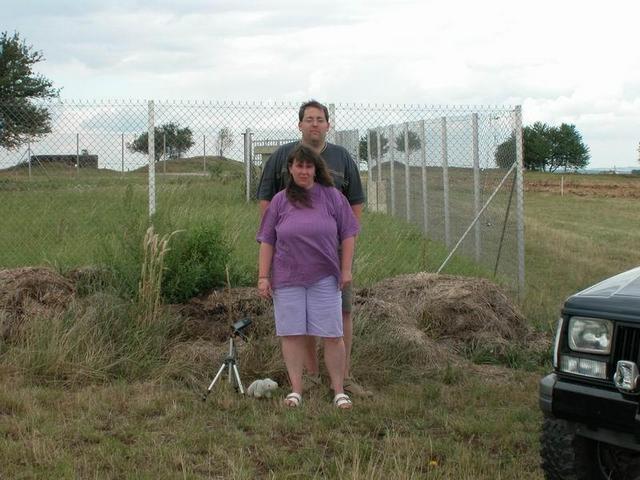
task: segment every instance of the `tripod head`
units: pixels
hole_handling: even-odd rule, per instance
[[[242,319],[235,322],[232,326],[232,332],[233,336],[238,336],[247,342],[247,338],[245,332],[246,328],[253,322],[250,318],[247,317]]]

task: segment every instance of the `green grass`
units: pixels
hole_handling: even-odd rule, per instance
[[[549,331],[554,327],[563,301],[571,294],[613,274],[640,265],[640,251],[637,247],[640,241],[637,198],[592,198],[580,196],[545,193],[527,193],[525,197],[526,255],[527,289],[524,305],[524,311],[533,323]],[[635,178],[635,185],[640,191],[640,178]]]
[[[273,401],[244,399],[231,392],[225,380],[217,385],[205,404],[199,399],[224,356],[225,346],[184,338],[184,327],[171,316],[162,316],[144,328],[136,324],[136,303],[112,290],[93,292],[89,288],[67,313],[53,319],[32,318],[13,342],[0,341],[0,478],[193,478],[540,479],[538,439],[541,416],[537,406],[537,380],[547,367],[541,352],[515,349],[498,358],[479,347],[463,353],[478,364],[433,362],[431,356],[407,340],[390,336],[390,325],[355,318],[356,338],[354,361],[355,373],[378,392],[375,398],[357,401],[353,412],[336,412],[325,394],[309,397],[300,411],[284,410],[278,400],[286,390],[282,389]],[[141,175],[104,172],[40,176],[28,180],[13,173],[0,175],[0,265],[7,267],[48,263],[63,271],[82,265],[107,264],[128,249],[139,249],[138,238],[148,224],[145,178]],[[632,199],[582,197],[529,191],[526,196],[527,295],[523,307],[533,325],[549,334],[564,297],[614,272],[639,264],[637,210]],[[256,274],[258,209],[245,203],[238,172],[214,168],[209,177],[159,176],[156,227],[161,234],[212,222],[224,225],[224,236],[233,248],[229,269],[233,286],[252,285]],[[358,286],[365,286],[397,274],[436,269],[447,253],[441,245],[424,240],[419,229],[381,214],[365,213],[357,250],[355,273]],[[270,336],[259,342],[241,346],[241,369],[245,382],[268,372],[283,381],[278,343]],[[447,273],[491,277],[491,272],[457,256],[447,268]]]
[[[204,404],[200,399],[201,391],[154,383],[115,383],[69,391],[50,386],[45,388],[14,381],[3,382],[13,390],[0,394],[0,411],[6,421],[0,422],[0,470],[5,478],[238,478],[354,478],[358,479],[539,478],[535,447],[537,434],[535,404],[528,392],[536,386],[533,378],[513,381],[520,387],[515,394],[509,384],[488,386],[480,379],[470,376],[453,385],[441,385],[437,377],[422,385],[394,385],[369,402],[362,402],[351,412],[340,412],[330,407],[328,399],[312,398],[298,411],[285,410],[276,399],[260,401],[238,398],[222,383]]]
[[[147,201],[147,187],[138,176],[122,178],[97,176],[79,182],[73,178],[38,179],[34,182],[7,180],[0,187],[0,216],[7,219],[5,228],[0,231],[0,266],[13,267],[28,265],[51,264],[63,271],[79,266],[92,265],[104,261],[104,251],[112,252],[135,233],[140,236],[148,224]],[[232,266],[236,276],[236,284],[252,284],[257,262],[256,232],[258,224],[257,205],[244,203],[244,193],[238,181],[227,180],[222,176],[218,177],[169,177],[158,180],[156,229],[161,233],[167,233],[201,223],[214,222],[224,225],[226,238],[234,248]],[[395,274],[437,269],[446,256],[446,249],[441,245],[424,240],[418,228],[381,214],[365,213],[356,262],[359,284],[364,286]],[[447,273],[476,274],[482,270],[469,261],[457,256],[447,268]]]

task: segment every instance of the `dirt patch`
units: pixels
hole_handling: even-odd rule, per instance
[[[74,284],[61,275],[51,269],[39,267],[28,267],[8,270],[0,270],[0,335],[4,338],[12,336],[26,318],[33,317],[51,317],[64,311],[73,298],[75,291]]]
[[[628,182],[620,183],[614,181],[605,183],[587,182],[578,182],[568,181],[565,179],[562,191],[563,195],[571,195],[587,197],[612,198],[640,198],[640,181],[633,183]],[[542,192],[561,195],[561,181],[558,177],[557,179],[552,180],[526,181],[524,188],[526,192]]]

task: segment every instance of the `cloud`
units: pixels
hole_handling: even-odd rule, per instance
[[[640,125],[640,57],[626,53],[635,43],[640,2],[626,2],[610,9],[593,0],[578,3],[540,0],[534,8],[524,8],[504,0],[439,2],[434,0],[368,1],[309,0],[303,6],[290,0],[256,1],[206,0],[128,0],[75,2],[68,0],[45,2],[26,0],[3,5],[3,21],[9,31],[16,30],[38,50],[43,50],[47,60],[36,68],[63,88],[65,98],[160,98],[242,100],[299,100],[314,97],[336,102],[458,104],[522,104],[526,123],[538,120],[553,124],[574,122],[592,148],[593,164],[608,162],[599,145],[611,146],[610,138],[618,139],[618,157],[635,161],[637,138],[633,125]]]

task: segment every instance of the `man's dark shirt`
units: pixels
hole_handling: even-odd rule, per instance
[[[327,166],[336,188],[343,193],[351,205],[363,204],[365,200],[360,177],[357,167],[347,150],[341,146],[326,142],[326,147],[320,154]],[[277,192],[285,188],[289,175],[287,167],[287,159],[290,152],[300,143],[293,142],[280,146],[269,158],[264,167],[257,192],[257,199],[270,201]]]

